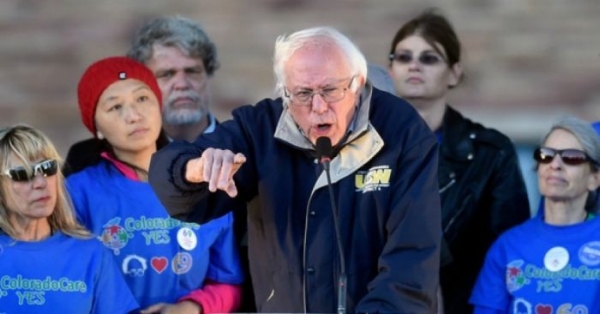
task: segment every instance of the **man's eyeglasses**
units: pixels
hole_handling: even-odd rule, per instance
[[[289,98],[294,104],[301,105],[308,105],[312,103],[313,97],[318,93],[324,101],[328,103],[336,102],[344,98],[346,92],[352,85],[355,75],[350,80],[349,84],[345,87],[326,87],[322,89],[314,91],[309,89],[300,90],[289,94],[287,88],[284,89],[284,93],[285,97]]]
[[[28,172],[24,167],[18,167],[6,170],[3,174],[16,182],[28,182],[32,180],[37,174],[41,174],[45,177],[52,176],[56,174],[58,170],[58,165],[57,161],[53,159],[49,159],[41,162],[32,166],[30,174]]]
[[[418,56],[418,62],[424,65],[435,65],[446,61],[443,58],[435,54],[429,53],[423,53]],[[393,53],[388,56],[389,60],[397,62],[401,64],[408,64],[412,62],[414,58],[412,53],[404,52],[399,53]]]
[[[556,155],[560,156],[563,163],[567,165],[580,165],[587,162],[590,162],[597,166],[600,166],[600,163],[593,159],[585,152],[577,149],[568,149],[560,150],[544,147],[540,147],[535,150],[533,156],[536,161],[541,164],[548,164],[552,162]]]

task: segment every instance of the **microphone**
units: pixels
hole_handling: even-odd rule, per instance
[[[319,137],[316,141],[316,151],[319,161],[323,166],[328,168],[331,158],[332,153],[333,155],[333,150],[332,146],[331,141],[328,137]]]
[[[329,193],[334,224],[337,245],[340,262],[340,274],[338,280],[338,297],[337,314],[346,314],[347,278],[345,268],[345,261],[343,248],[342,244],[336,205],[330,176],[330,163],[333,152],[331,141],[328,137],[318,137],[315,146],[319,162],[323,167],[326,174]]]

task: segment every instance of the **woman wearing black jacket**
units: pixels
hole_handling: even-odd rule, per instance
[[[455,32],[446,18],[432,10],[428,10],[402,26],[396,34],[391,44],[389,70],[395,85],[396,93],[410,102],[417,110],[437,137],[440,144],[439,175],[439,184],[442,206],[443,236],[448,249],[442,259],[440,278],[445,313],[471,313],[472,309],[468,303],[468,299],[489,247],[502,232],[528,219],[530,214],[526,190],[514,148],[510,140],[500,132],[487,128],[466,118],[447,104],[446,99],[449,91],[461,81],[462,73],[460,62],[460,44]]]

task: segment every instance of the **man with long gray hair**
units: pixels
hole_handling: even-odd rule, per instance
[[[139,29],[132,40],[132,44],[127,56],[143,63],[153,71],[158,82],[163,96],[163,128],[170,139],[192,141],[203,132],[214,130],[216,119],[209,112],[209,105],[211,100],[210,89],[210,80],[219,66],[216,51],[216,47],[199,24],[185,17],[177,16],[175,17],[163,17],[152,20]]]
[[[211,98],[210,87],[213,75],[220,65],[218,60],[216,47],[200,24],[188,18],[179,16],[161,17],[148,21],[134,35],[127,56],[143,63],[154,73],[163,96],[163,122],[162,127],[167,137],[171,140],[193,141],[203,133],[211,133],[215,128],[218,122],[210,112]],[[247,247],[245,242],[246,226],[245,210],[234,211],[234,228],[236,233],[237,241],[240,246],[240,255],[242,264],[248,272]],[[254,310],[252,289],[248,278],[243,286],[242,303],[240,311],[249,312]],[[189,217],[185,220],[193,222],[193,217]]]

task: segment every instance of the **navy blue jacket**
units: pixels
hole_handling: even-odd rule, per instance
[[[155,154],[150,165],[150,182],[171,215],[180,216],[191,213],[199,223],[220,216],[235,206],[234,202],[247,202],[258,197],[258,206],[248,208],[248,223],[250,266],[257,308],[261,312],[335,312],[337,304],[337,280],[339,273],[339,260],[329,193],[324,172],[316,161],[313,146],[300,132],[280,99],[266,99],[253,106],[246,106],[233,111],[233,120],[222,123],[212,134],[203,135],[194,144],[179,142],[170,144]],[[336,200],[348,280],[347,312],[431,313],[435,306],[435,295],[438,284],[441,229],[440,206],[437,179],[437,142],[425,123],[408,103],[390,94],[374,89],[368,83],[362,92],[350,134],[331,162],[331,176],[334,196]],[[237,199],[228,199],[223,192],[209,193],[206,184],[191,184],[184,179],[185,165],[192,158],[198,158],[207,147],[224,148],[245,154],[247,161],[234,177],[239,193]]]

